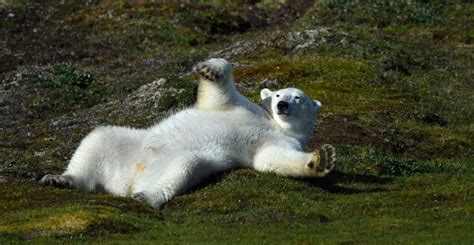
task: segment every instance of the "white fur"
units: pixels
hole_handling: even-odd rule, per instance
[[[267,89],[262,90],[262,106],[252,103],[235,89],[230,63],[222,59],[212,59],[197,65],[198,70],[212,71],[217,80],[202,78],[198,95],[198,100],[194,108],[182,110],[148,129],[135,129],[111,126],[97,128],[84,139],[74,154],[65,172],[59,177],[67,179],[72,186],[85,191],[101,189],[118,196],[128,196],[145,202],[155,207],[159,207],[175,196],[184,192],[210,175],[238,166],[250,167],[260,171],[271,172],[286,176],[323,176],[320,168],[313,167],[312,161],[319,165],[319,155],[303,151],[314,128],[320,103],[312,100],[299,90],[294,88],[284,89],[273,92]],[[288,115],[280,115],[276,106],[279,101],[289,102]],[[50,175],[44,177],[42,183],[56,176]]]

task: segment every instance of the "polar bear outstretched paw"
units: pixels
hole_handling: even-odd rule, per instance
[[[205,79],[210,81],[219,82],[224,81],[229,75],[231,71],[231,64],[224,59],[220,59],[214,58],[197,64],[193,69],[196,72],[201,76],[201,79]]]
[[[318,149],[312,153],[312,157],[311,161],[307,165],[307,169],[312,173],[311,176],[321,177],[325,176],[333,170],[335,166],[336,156],[336,148],[329,144],[324,144],[319,151]]]
[[[72,177],[67,175],[56,175],[48,174],[44,176],[43,176],[39,182],[40,184],[45,185],[61,188],[66,188],[70,189],[74,187]]]

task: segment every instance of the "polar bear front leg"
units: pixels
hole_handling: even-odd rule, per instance
[[[228,82],[229,75],[231,75],[232,71],[231,64],[227,60],[219,58],[214,58],[197,64],[193,69],[196,72],[200,75],[201,80],[205,80],[210,81],[216,83],[220,83],[222,84]]]
[[[200,82],[197,97],[197,101],[195,105],[196,108],[210,110],[224,110],[234,106],[236,101],[240,95],[236,89],[232,74],[232,68],[230,63],[224,59],[213,58],[198,64],[192,69],[200,75]]]
[[[324,177],[334,169],[336,158],[336,153],[335,149],[332,145],[326,144],[319,149],[311,153],[308,153],[292,149],[285,148],[280,146],[268,146],[260,150],[256,155],[254,161],[254,168],[259,171],[266,172],[273,172],[279,175],[293,177]]]

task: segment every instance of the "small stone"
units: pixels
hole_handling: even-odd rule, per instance
[[[281,85],[282,84],[280,80],[276,79],[270,79],[266,78],[260,82],[260,86],[263,87],[277,87]]]
[[[46,155],[46,151],[35,151],[34,154],[35,157],[42,157]]]

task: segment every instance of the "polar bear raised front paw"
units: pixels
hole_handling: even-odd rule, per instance
[[[307,168],[311,176],[321,177],[325,176],[333,170],[335,166],[336,156],[336,148],[329,144],[324,144],[320,149],[313,152],[311,161],[307,164]]]
[[[201,76],[201,79],[205,79],[211,81],[218,82],[223,81],[228,77],[231,72],[231,65],[224,59],[209,59],[209,60],[197,64],[193,69],[196,72]]]

